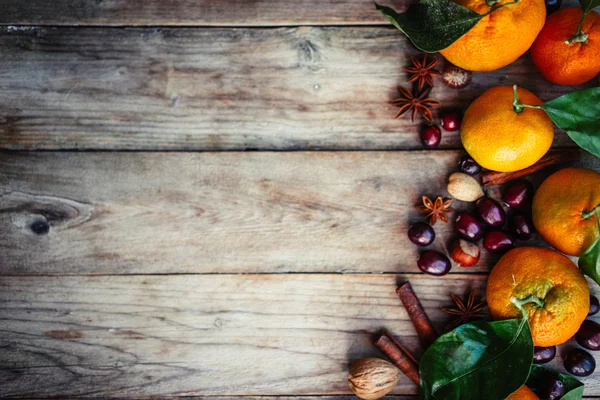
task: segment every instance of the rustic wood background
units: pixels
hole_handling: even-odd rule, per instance
[[[454,268],[447,277],[436,278],[420,274],[416,266],[418,251],[406,238],[406,227],[420,218],[414,208],[421,195],[445,195],[445,182],[463,153],[457,133],[445,133],[439,150],[423,152],[417,134],[422,121],[394,120],[395,110],[389,103],[406,79],[402,68],[417,51],[375,11],[372,2],[361,0],[329,1],[55,0],[0,0],[0,397],[141,397],[182,398],[220,395],[222,399],[350,400],[345,374],[350,360],[379,353],[371,344],[371,333],[385,326],[419,355],[416,334],[394,292],[397,284],[409,279],[438,329],[443,330],[450,320],[439,308],[450,305],[449,293],[484,295],[486,274],[497,258],[486,254],[477,268]],[[450,90],[438,82],[431,94],[441,100],[443,109],[464,108],[487,87],[516,83],[549,100],[572,89],[546,83],[527,56],[497,72],[474,74],[473,83],[463,90]],[[416,386],[403,378],[391,399],[415,399]],[[435,248],[444,250],[452,236],[450,227],[438,224]],[[584,379],[586,397],[600,396],[600,381],[594,376]],[[575,147],[567,136],[557,130],[554,150]],[[600,170],[598,159],[585,155],[580,164]],[[573,343],[563,346],[552,366],[561,370],[560,356]],[[386,2],[401,10],[405,3]],[[531,177],[536,184],[546,175]]]

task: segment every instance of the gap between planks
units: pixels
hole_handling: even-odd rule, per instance
[[[406,275],[310,275],[120,276],[104,277],[0,277],[0,317],[3,321],[0,339],[3,356],[0,360],[0,396],[80,396],[201,395],[205,394],[250,395],[349,394],[346,380],[348,363],[355,359],[380,355],[372,344],[371,334],[384,326],[400,338],[411,351],[420,354],[415,331],[395,292],[397,285],[407,279]],[[450,304],[449,293],[464,296],[472,287],[481,298],[485,289],[486,276],[455,276],[433,277],[414,273],[408,278],[434,324],[442,332],[450,318],[439,309]],[[403,376],[395,394],[416,394],[416,386]],[[600,395],[600,382],[592,377],[584,378],[587,395]],[[562,354],[572,343],[563,347],[550,367],[560,369]],[[598,285],[591,284],[592,293],[598,295]]]
[[[424,121],[394,120],[397,109],[388,103],[398,95],[397,85],[406,85],[403,67],[418,53],[400,33],[389,27],[309,27],[264,29],[94,28],[0,27],[1,67],[10,73],[0,74],[3,96],[0,100],[0,149],[17,150],[236,150],[255,149],[278,150],[357,150],[422,149],[418,133]],[[471,84],[463,90],[449,89],[438,80],[431,96],[441,100],[443,109],[464,108],[487,88],[498,85],[517,84],[532,91],[546,101],[574,89],[548,84],[526,54],[508,67],[489,73],[475,73]],[[461,147],[458,133],[445,132],[440,147],[454,149]],[[564,133],[557,130],[554,147],[567,147],[575,145]]]

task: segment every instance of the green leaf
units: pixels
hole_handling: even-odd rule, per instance
[[[556,125],[563,130],[582,148],[588,151],[598,157],[600,157],[600,87],[596,87],[590,89],[579,91],[571,92],[540,105],[547,113]]]
[[[533,389],[538,386],[537,382],[541,379],[550,376],[560,379],[563,382],[565,391],[563,397],[562,395],[561,400],[581,400],[583,395],[584,385],[583,383],[569,375],[556,372],[547,369],[538,365],[532,365],[530,375],[527,381],[527,386]]]
[[[580,257],[578,261],[578,265],[581,271],[586,275],[592,278],[596,283],[600,284],[600,234],[598,237],[592,244]],[[596,208],[595,214],[594,212],[598,224],[598,228],[600,232],[600,214]]]
[[[430,53],[437,52],[448,47],[473,27],[483,16],[450,0],[421,0],[416,4],[409,6],[406,12],[399,14],[389,7],[381,6],[375,3],[376,9],[380,11],[392,24],[406,35],[418,49]]]
[[[503,400],[526,382],[532,364],[533,354],[533,342],[527,317],[491,322],[481,321],[465,324],[439,337],[433,345],[425,352],[420,362],[420,396],[422,400],[433,399],[453,400],[466,399]]]
[[[593,9],[600,6],[600,0],[579,0],[580,3],[584,11],[584,13],[587,13]]]

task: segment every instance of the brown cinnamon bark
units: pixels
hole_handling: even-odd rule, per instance
[[[418,367],[418,363],[414,357],[405,347],[401,345],[399,341],[388,332],[384,330],[379,336],[375,342],[375,346],[391,360],[407,377],[417,384],[420,382]]]
[[[413,290],[409,282],[406,282],[397,289],[396,291],[414,326],[420,339],[422,346],[426,349],[437,339],[438,335],[425,312],[425,311],[419,300]]]
[[[550,167],[580,160],[580,150],[562,150],[560,151],[555,151],[547,154],[543,157],[535,164],[525,169],[513,172],[504,172],[486,171],[480,175],[483,186],[488,187],[502,184],[515,179],[523,177]]]

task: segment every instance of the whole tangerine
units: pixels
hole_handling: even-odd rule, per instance
[[[589,307],[589,288],[585,278],[574,263],[567,257],[551,249],[531,247],[521,247],[512,250],[505,254],[494,267],[489,277],[486,292],[486,297],[491,314],[496,319],[518,318],[522,315],[520,310],[511,302],[511,298],[524,299],[533,295],[542,301],[542,306],[531,303],[525,304],[524,307],[528,314],[534,345],[547,347],[564,343],[576,333],[587,315]]]
[[[594,78],[600,71],[600,14],[592,11],[585,17],[581,30],[587,37],[584,42],[577,41],[569,42],[575,35],[583,13],[582,7],[567,7],[556,12],[549,16],[546,23],[531,48],[532,59],[539,70],[548,81],[563,85],[577,85],[582,84]]]
[[[472,158],[481,166],[494,171],[509,172],[520,170],[532,165],[545,155],[552,143],[554,136],[554,130],[552,121],[544,111],[540,109],[525,108],[522,112],[518,112],[513,109],[513,88],[506,86],[496,86],[486,91],[469,106],[463,117],[460,133],[463,146]],[[532,105],[543,104],[539,98],[525,89],[519,88],[517,94],[521,103]]]
[[[506,398],[506,400],[539,400],[539,397],[530,389],[527,386],[523,385],[516,391]]]
[[[494,11],[480,19],[475,26],[451,45],[440,52],[448,61],[461,68],[472,71],[492,71],[503,67],[513,62],[528,50],[544,25],[546,15],[545,0],[539,0],[502,0],[498,2],[477,0],[455,0],[455,2],[479,14],[485,14],[498,7],[503,7]]]
[[[590,169],[582,168],[565,168],[553,174],[544,181],[534,195],[532,206],[532,218],[535,227],[544,240],[558,250],[568,255],[579,256],[588,248],[589,248],[599,235],[597,217],[592,210],[600,205],[600,173]]]

